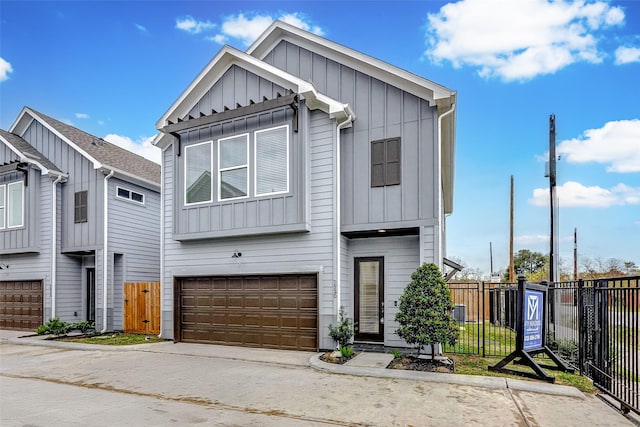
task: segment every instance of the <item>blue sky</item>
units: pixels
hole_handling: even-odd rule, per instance
[[[394,2],[324,2],[111,1],[0,1],[0,127],[7,130],[25,105],[152,158],[160,156],[149,143],[156,133],[155,122],[225,43],[244,50],[274,19],[281,19],[458,91],[456,166],[454,213],[448,218],[448,254],[473,268],[489,272],[489,242],[493,243],[494,271],[508,266],[509,236],[509,179],[515,175],[515,250],[525,248],[546,253],[549,245],[548,180],[543,176],[548,149],[548,116],[555,113],[557,130],[560,255],[568,270],[572,264],[573,230],[578,228],[579,258],[616,258],[640,263],[640,1],[465,0],[454,2],[426,1]]]

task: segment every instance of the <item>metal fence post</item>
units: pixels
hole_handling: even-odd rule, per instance
[[[577,285],[577,293],[578,315],[578,324],[579,358],[578,365],[581,375],[583,375],[585,370],[584,363],[585,365],[584,354],[584,347],[587,341],[585,340],[586,330],[586,326],[584,323],[584,301],[583,288],[584,284],[583,279],[579,279]]]
[[[484,359],[485,355],[485,302],[485,283],[483,280],[481,283],[481,294],[480,296],[482,300],[482,309],[481,313],[482,319],[482,356]]]

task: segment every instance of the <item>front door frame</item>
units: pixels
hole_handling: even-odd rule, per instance
[[[379,331],[377,334],[356,332],[355,337],[355,341],[361,341],[384,342],[384,256],[378,256],[376,257],[354,257],[354,321],[359,323],[360,309],[359,305],[360,289],[360,262],[378,262],[379,266],[378,293],[378,314],[381,321]]]

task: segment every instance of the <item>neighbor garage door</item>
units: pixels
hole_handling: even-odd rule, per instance
[[[0,281],[0,329],[33,331],[43,323],[43,296],[42,281]]]
[[[283,349],[308,350],[315,351],[317,347],[317,279],[315,275],[280,275],[274,276],[213,277],[181,278],[176,280],[176,340],[181,341]]]

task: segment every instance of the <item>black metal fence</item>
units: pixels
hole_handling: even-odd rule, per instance
[[[590,377],[598,388],[619,401],[623,410],[631,410],[640,413],[640,277],[628,277],[549,283],[547,318],[547,346],[582,374]],[[449,283],[454,305],[454,316],[458,321],[461,328],[457,345],[444,347],[444,352],[492,356],[506,356],[516,349],[516,312],[517,284],[478,283]]]

